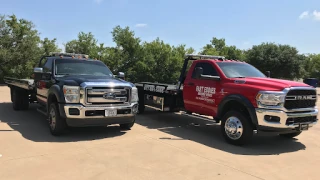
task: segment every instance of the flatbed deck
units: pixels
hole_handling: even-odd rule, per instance
[[[8,77],[5,77],[4,80],[6,84],[19,87],[27,90],[33,90],[35,86],[34,81],[33,79],[20,79]]]

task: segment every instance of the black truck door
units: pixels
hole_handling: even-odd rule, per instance
[[[48,58],[45,60],[43,60],[44,62],[40,64],[42,64],[43,72],[39,74],[36,80],[37,94],[37,98],[39,103],[46,106],[48,94],[48,91],[52,85],[52,72],[53,60],[52,58]]]

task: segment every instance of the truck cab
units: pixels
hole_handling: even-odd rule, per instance
[[[159,104],[155,101],[160,99],[163,112],[167,110],[172,111],[182,110],[190,114],[196,114],[208,116],[212,116],[217,123],[221,123],[222,134],[229,143],[237,145],[242,145],[248,142],[252,136],[254,132],[273,132],[282,136],[291,138],[296,136],[307,130],[316,124],[318,120],[317,118],[318,110],[316,106],[317,96],[316,88],[306,84],[298,82],[286,80],[271,78],[267,76],[250,64],[237,60],[227,60],[223,57],[206,55],[186,55],[186,59],[182,68],[180,78],[175,89],[169,89],[170,85],[144,82],[136,84],[139,90],[139,109],[143,109],[142,104],[151,103],[146,105]],[[154,99],[150,102],[141,95],[148,95],[148,99]],[[186,74],[188,64],[191,60],[192,64]],[[157,92],[162,89],[161,93]]]

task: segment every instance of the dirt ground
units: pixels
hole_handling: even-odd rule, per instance
[[[289,140],[275,136],[256,135],[253,139],[252,143],[243,147],[238,147],[227,144],[221,137],[219,126],[198,119],[175,114],[147,111],[146,114],[137,116],[137,122],[131,131],[121,131],[118,126],[94,128],[79,128],[71,129],[69,133],[61,137],[54,137],[50,135],[44,116],[36,111],[36,105],[32,105],[28,111],[18,112],[13,111],[8,87],[2,86],[0,90],[0,180],[7,180],[35,180],[58,179],[79,180],[83,179],[102,180],[190,180],[235,179],[239,180],[262,179],[276,180],[281,179],[304,179],[319,180],[320,152],[320,125],[317,125],[308,131],[303,133],[295,139]],[[201,126],[194,126],[193,123],[199,123]]]

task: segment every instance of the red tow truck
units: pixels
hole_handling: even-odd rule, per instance
[[[186,115],[199,115],[212,116],[216,123],[221,123],[221,131],[226,141],[231,144],[238,145],[243,145],[249,142],[254,133],[264,132],[276,134],[288,138],[292,138],[299,135],[302,131],[306,131],[317,123],[318,110],[316,106],[317,96],[316,88],[303,83],[293,81],[277,79],[268,77],[256,68],[248,63],[237,60],[227,60],[222,56],[198,55],[186,54],[178,83],[176,85],[159,83],[144,82],[134,83],[138,89],[139,101],[139,114],[143,113],[146,106],[162,111],[167,111],[171,112],[184,111]],[[187,67],[190,67],[187,73]]]

